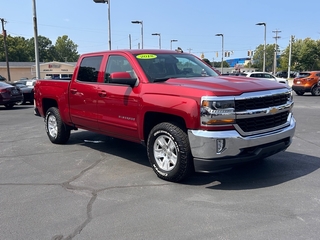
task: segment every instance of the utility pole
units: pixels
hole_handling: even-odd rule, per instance
[[[2,18],[0,18],[2,25],[2,29],[4,41],[5,56],[6,58],[7,71],[8,79],[9,83],[11,80],[10,73],[9,64],[8,53],[6,39],[6,29],[5,31],[4,26],[5,20]]]
[[[288,80],[290,78],[291,66],[291,61],[292,47],[292,43],[294,38],[293,34],[290,39],[289,55],[288,64],[288,71],[287,76]]]
[[[274,55],[274,66],[273,70],[274,70],[273,72],[275,76],[277,69],[277,39],[281,37],[279,35],[278,37],[278,33],[282,32],[278,30],[274,30],[276,31],[271,31],[277,35],[274,37],[275,38],[275,42]]]
[[[33,17],[34,35],[34,39],[35,53],[35,57],[36,75],[36,79],[40,79],[40,70],[39,53],[38,40],[37,19],[36,8],[36,4],[35,0],[33,0]]]

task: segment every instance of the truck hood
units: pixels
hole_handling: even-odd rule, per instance
[[[266,80],[262,79],[256,79],[238,76],[218,76],[216,77],[210,77],[188,78],[174,78],[166,80],[166,84],[173,85],[177,85],[183,87],[201,90],[212,92],[214,92],[214,95],[221,96],[240,95],[243,93],[248,92],[263,91],[267,90],[276,89],[286,88],[287,86],[283,84],[278,83],[275,81]]]

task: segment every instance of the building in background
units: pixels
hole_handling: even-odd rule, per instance
[[[74,62],[58,62],[52,61],[54,62],[40,63],[40,79],[50,78],[55,79],[53,78],[58,78],[62,79],[65,78],[69,78],[72,76],[76,63]],[[34,62],[9,62],[10,70],[10,74],[12,83],[13,82],[23,78],[31,79],[36,77],[36,68]],[[7,77],[7,67],[6,62],[0,62],[0,75]]]
[[[224,60],[229,64],[230,67],[236,67],[238,65],[239,67],[239,65],[243,67],[243,66],[248,65],[249,65],[251,59],[247,57],[248,58],[237,58]]]

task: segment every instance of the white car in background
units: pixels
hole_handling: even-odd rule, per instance
[[[284,78],[278,78],[269,73],[265,72],[246,72],[246,77],[258,78],[270,80],[276,81],[280,83],[287,84],[288,84],[288,80]]]

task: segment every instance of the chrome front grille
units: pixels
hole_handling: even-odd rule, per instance
[[[287,103],[288,99],[288,93],[280,93],[282,94],[278,94],[272,95],[259,97],[244,99],[236,100],[235,105],[235,111],[242,111],[258,109],[272,107],[282,105]]]
[[[241,119],[237,119],[237,123],[240,128],[245,132],[251,132],[260,131],[266,129],[274,128],[281,125],[285,124],[287,121],[288,116],[290,111],[286,111],[281,113],[273,115],[262,117],[249,118]]]
[[[255,134],[262,133],[274,130],[279,129],[288,125],[291,115],[291,111],[293,104],[291,96],[291,91],[287,89],[279,89],[281,90],[266,91],[264,92],[248,93],[235,98],[235,106],[236,122],[235,127],[241,134],[246,136]]]

